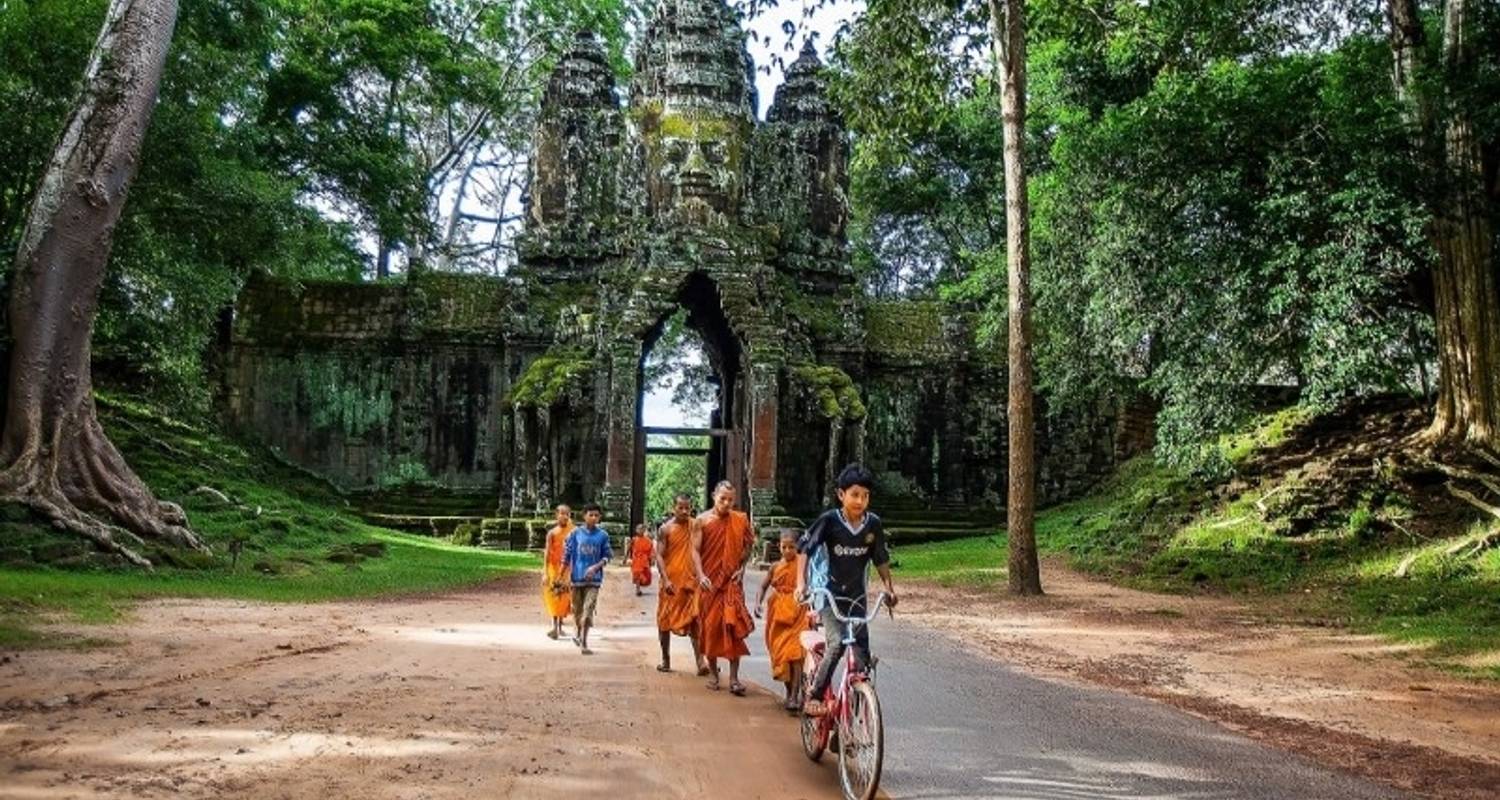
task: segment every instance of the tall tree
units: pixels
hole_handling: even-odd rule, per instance
[[[17,249],[9,309],[12,339],[6,416],[0,443],[0,497],[29,506],[55,523],[139,564],[150,564],[134,547],[149,538],[180,547],[206,551],[175,504],[157,501],[99,426],[93,397],[90,338],[114,231],[137,170],[141,148],[155,102],[177,14],[176,0],[111,0],[84,75],[83,88],[39,183]]]
[[[1438,397],[1430,434],[1437,439],[1459,440],[1489,448],[1500,449],[1500,300],[1493,249],[1493,200],[1487,192],[1480,139],[1462,89],[1472,79],[1477,61],[1473,42],[1476,11],[1470,0],[1448,0],[1443,4],[1442,35],[1438,69],[1424,68],[1425,31],[1416,0],[1387,0],[1397,95],[1407,108],[1407,119],[1433,178],[1431,238],[1438,257],[1433,267],[1433,300],[1438,353]]]
[[[1028,188],[1025,159],[1026,92],[1026,50],[1024,0],[989,0],[994,49],[1001,74],[1001,107],[1004,147],[1008,292],[1008,366],[1009,382],[1008,427],[1009,445],[1007,527],[1009,542],[1008,585],[1012,593],[1026,595],[1042,594],[1035,534],[1036,476],[1035,465],[1035,402],[1031,354],[1032,330],[1031,316]]]

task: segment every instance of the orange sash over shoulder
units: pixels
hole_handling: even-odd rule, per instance
[[[658,596],[657,628],[661,631],[669,631],[677,635],[688,635],[696,632],[698,612],[698,594],[692,560],[691,525],[669,522],[662,527],[657,543],[664,565],[666,578],[672,588],[670,594],[664,582]]]
[[[650,586],[652,581],[652,560],[653,544],[650,538],[643,536],[634,536],[632,540],[630,559],[631,571],[633,583],[638,586]]]
[[[564,576],[563,558],[566,539],[573,529],[571,525],[567,528],[554,527],[548,536],[544,560],[542,591],[544,606],[549,617],[566,617],[571,611],[571,600],[569,592],[559,586]]]
[[[774,679],[784,682],[790,680],[789,666],[804,659],[804,652],[800,639],[801,633],[807,629],[807,616],[804,609],[796,600],[796,562],[781,561],[773,566],[771,576],[771,588],[774,592],[768,601],[766,613],[766,642]]]
[[[702,598],[699,613],[701,650],[706,658],[739,658],[750,654],[744,640],[754,631],[754,623],[745,602],[742,582],[731,580],[754,543],[754,534],[746,514],[733,510],[727,517],[720,517],[711,511],[699,517],[702,529],[701,557],[704,571],[712,586],[706,597]]]

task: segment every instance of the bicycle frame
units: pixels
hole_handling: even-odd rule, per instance
[[[868,670],[860,668],[855,650],[858,626],[868,626],[888,600],[888,595],[883,591],[878,594],[871,611],[861,618],[840,614],[835,596],[826,589],[818,588],[811,590],[811,597],[823,597],[829,602],[829,607],[836,619],[845,624],[841,641],[844,646],[844,669],[842,678],[829,686],[833,705],[823,717],[823,722],[830,725],[835,719],[841,726],[847,723],[847,697],[850,686],[859,681],[874,681],[873,663]]]

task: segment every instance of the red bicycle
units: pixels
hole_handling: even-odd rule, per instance
[[[883,724],[878,696],[875,687],[874,664],[865,669],[856,655],[855,638],[857,626],[867,626],[887,600],[885,592],[879,594],[869,613],[864,618],[841,615],[834,597],[827,589],[812,589],[811,594],[825,598],[837,619],[844,623],[844,662],[842,672],[830,684],[824,699],[826,713],[816,718],[802,713],[800,728],[804,751],[809,759],[817,762],[831,745],[838,749],[841,786],[845,800],[872,800],[878,789],[883,762]],[[809,630],[806,635],[807,663],[803,673],[806,692],[823,654],[826,644]]]

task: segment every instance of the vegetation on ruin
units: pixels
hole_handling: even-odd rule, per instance
[[[809,396],[812,406],[823,418],[838,419],[850,422],[864,419],[867,413],[866,407],[860,396],[858,389],[848,374],[838,367],[806,364],[790,366],[790,373],[795,385]]]
[[[516,383],[509,400],[516,407],[549,408],[564,399],[570,391],[577,392],[582,388],[581,384],[593,368],[593,361],[580,351],[550,351],[534,360]]]

